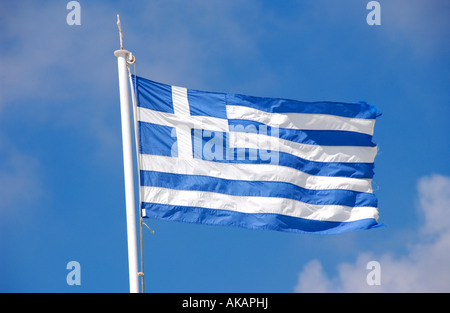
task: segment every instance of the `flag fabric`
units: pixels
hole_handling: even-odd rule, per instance
[[[375,120],[378,114],[375,107],[364,102],[356,103],[324,102],[303,102],[285,99],[256,97],[234,94],[201,91],[163,84],[132,75],[133,82],[136,87],[137,104],[135,113],[137,130],[140,204],[142,217],[192,223],[245,227],[251,229],[265,229],[303,233],[334,234],[378,227],[378,204],[372,188],[374,161],[378,147],[372,142]]]

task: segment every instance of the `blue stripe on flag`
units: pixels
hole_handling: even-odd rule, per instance
[[[298,113],[321,114],[326,114],[352,118],[375,119],[377,115],[377,111],[375,107],[364,102],[354,103],[326,102],[303,102],[294,100],[273,98],[267,98],[250,96],[235,94],[226,94],[226,101],[227,105],[231,105],[246,106],[266,112],[275,113]]]
[[[211,225],[234,226],[257,230],[271,230],[292,232],[299,233],[311,233],[328,235],[373,228],[381,226],[375,219],[370,218],[347,222],[338,222],[322,221],[300,218],[280,214],[262,213],[244,213],[226,210],[222,210],[184,206],[180,206],[143,202],[141,207],[146,213],[146,217],[180,222]]]
[[[290,183],[271,181],[259,181],[231,180],[207,176],[195,175],[176,174],[161,172],[140,170],[141,186],[149,186],[166,188],[180,190],[192,190],[221,193],[237,196],[272,197],[277,197],[290,199],[317,205],[342,205],[352,207],[377,207],[377,200],[374,194],[359,192],[348,190],[311,190],[300,187]]]
[[[272,131],[273,128],[262,123],[246,120],[229,119],[228,122],[230,126],[230,131],[241,131],[253,133],[260,133],[270,135],[274,132],[276,132],[279,138],[295,142],[306,144],[330,146],[367,146],[372,147],[376,146],[372,141],[372,136],[365,134],[348,131],[330,130],[301,130],[281,128],[276,128]]]
[[[294,168],[308,174],[318,176],[360,178],[372,178],[374,174],[374,163],[351,163],[329,162],[319,162],[306,160],[290,154],[282,152],[278,152],[278,165]],[[271,159],[261,159],[258,150],[246,148],[243,153],[237,149],[232,149],[231,153],[233,156],[230,160],[224,159],[213,159],[212,162],[231,163],[254,164],[271,164]],[[201,157],[197,155],[194,157],[205,160],[209,160],[203,154]],[[250,159],[256,154],[257,159]],[[238,158],[243,155],[242,159]]]

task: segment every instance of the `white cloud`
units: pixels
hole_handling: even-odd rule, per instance
[[[427,234],[440,234],[450,232],[449,214],[450,198],[449,181],[447,177],[437,175],[421,179],[418,185],[418,189],[421,196],[419,199],[422,212],[424,219],[424,223],[422,231]]]
[[[450,215],[447,211],[450,207],[450,177],[438,175],[421,178],[418,184],[420,211],[425,221],[419,232],[422,241],[410,243],[408,253],[402,256],[395,256],[392,251],[381,255],[375,255],[371,253],[361,253],[354,263],[343,263],[338,266],[338,273],[336,277],[330,278],[324,273],[321,263],[317,260],[313,260],[306,264],[299,276],[298,283],[295,288],[295,292],[450,292],[450,273],[447,268],[450,263]],[[365,280],[370,270],[366,269],[367,263],[373,260],[380,263],[381,284],[377,286],[369,286]]]

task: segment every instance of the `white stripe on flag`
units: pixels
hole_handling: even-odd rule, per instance
[[[303,218],[320,221],[349,222],[367,218],[378,219],[378,212],[376,207],[351,207],[339,205],[314,205],[290,199],[273,197],[236,196],[219,193],[200,191],[175,190],[166,188],[142,186],[142,202],[163,204],[179,206],[198,207],[222,210],[227,210],[244,213],[281,214],[294,217]]]
[[[308,174],[293,168],[271,164],[247,164],[233,163],[231,164],[197,159],[185,160],[164,156],[140,154],[140,164],[142,170],[163,172],[167,173],[191,175],[200,175],[232,180],[261,181],[273,181],[290,183],[306,189],[315,190],[324,190],[335,189],[348,190],[360,192],[372,193],[371,179],[363,179],[342,177],[317,176]]]
[[[255,121],[273,127],[293,129],[312,130],[335,130],[350,131],[372,135],[373,135],[375,120],[371,119],[350,118],[323,114],[286,113],[271,113],[244,106],[226,105],[227,115],[228,119],[239,119]]]
[[[253,133],[235,132],[229,132],[229,146],[232,148],[248,148],[278,151],[288,153],[310,161],[325,162],[337,162],[360,163],[372,163],[377,153],[377,147],[343,146],[325,146],[304,144],[290,141],[276,137]]]

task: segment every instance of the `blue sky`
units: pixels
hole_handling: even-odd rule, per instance
[[[120,47],[115,15],[120,13],[124,35],[124,46],[137,57],[137,75],[164,83],[203,90],[312,101],[366,101],[377,106],[383,114],[376,122],[374,140],[379,147],[375,171],[374,185],[379,201],[380,221],[387,226],[378,229],[332,236],[305,235],[145,220],[156,234],[144,229],[146,292],[255,292],[356,291],[369,292],[450,291],[450,274],[446,267],[450,262],[450,143],[450,93],[449,88],[450,58],[450,5],[444,0],[381,0],[381,26],[369,26],[366,21],[368,1],[357,0],[258,1],[199,0],[195,1],[81,1],[81,25],[67,26],[67,1],[20,1],[0,4],[0,180],[0,292],[128,292],[128,275],[117,62],[112,52]],[[366,281],[368,261],[378,261],[381,268],[381,286],[369,286]],[[69,286],[66,281],[69,261],[78,261],[81,267],[81,286]]]

